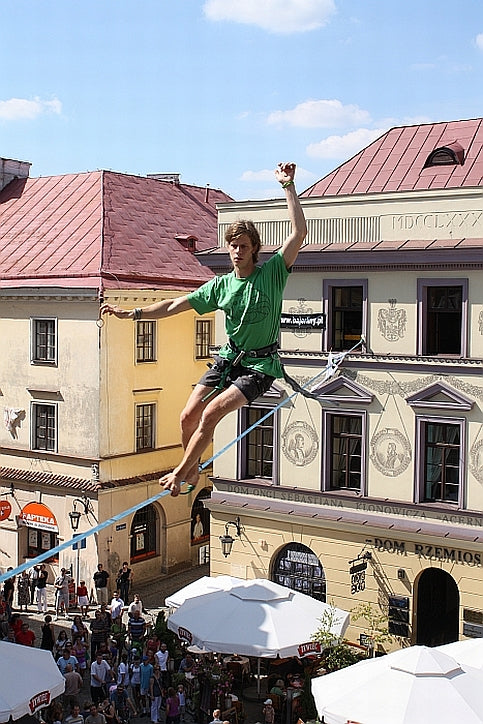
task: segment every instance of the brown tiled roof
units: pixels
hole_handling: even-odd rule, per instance
[[[232,200],[220,190],[203,188],[106,171],[90,173],[14,180],[0,192],[0,287],[37,286],[99,287],[102,283],[105,288],[149,288],[176,289],[193,288],[212,276],[175,237],[186,235],[197,237],[196,248],[201,251],[217,245],[217,203]]]
[[[340,166],[302,193],[302,197],[394,192],[398,191],[476,187],[483,185],[483,119],[476,119],[437,123],[393,128],[379,138],[348,161]],[[430,153],[434,150],[444,146],[459,150],[456,156],[460,156],[459,146],[463,148],[463,164],[424,167]]]
[[[24,470],[5,467],[0,467],[0,479],[9,482],[13,482],[17,481],[32,484],[38,486],[65,487],[77,490],[90,491],[94,491],[98,489],[98,484],[93,481],[71,476],[53,474],[48,472]]]

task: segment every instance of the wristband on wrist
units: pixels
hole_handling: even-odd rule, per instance
[[[133,321],[137,321],[141,319],[142,315],[142,308],[135,308],[133,311]]]
[[[290,180],[282,184],[282,187],[285,188],[286,188],[291,185],[294,185],[294,180]]]

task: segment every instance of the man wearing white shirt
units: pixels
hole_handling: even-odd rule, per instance
[[[114,623],[117,619],[121,619],[124,606],[124,601],[120,598],[118,590],[116,591],[111,601],[110,610],[112,622]]]

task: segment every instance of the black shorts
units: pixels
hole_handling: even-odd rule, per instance
[[[232,385],[238,388],[250,403],[262,395],[269,390],[275,378],[265,374],[248,368],[240,364],[231,367],[225,379],[223,387],[226,388]],[[222,379],[224,373],[230,362],[224,358],[216,356],[214,365],[207,371],[199,381],[199,384],[210,387],[216,388]]]

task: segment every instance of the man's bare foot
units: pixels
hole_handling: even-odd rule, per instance
[[[172,472],[160,478],[159,481],[160,485],[166,490],[171,491],[171,496],[175,497],[179,495],[182,481],[176,473],[173,470]]]

